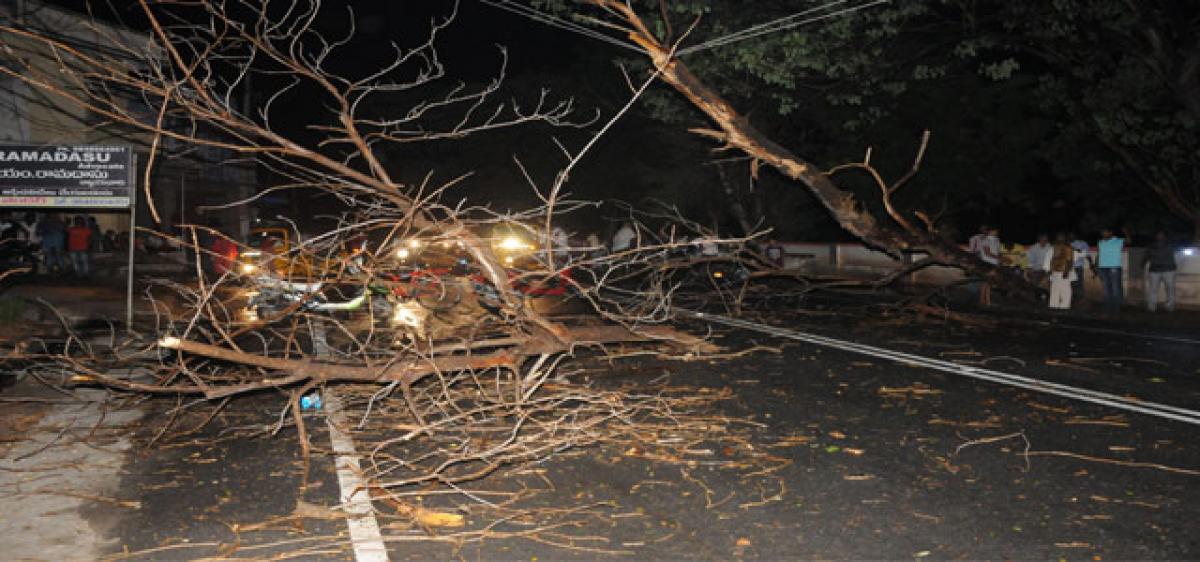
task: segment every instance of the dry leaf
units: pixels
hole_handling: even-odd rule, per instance
[[[1055,543],[1055,546],[1061,548],[1092,548],[1091,544],[1084,542],[1076,541],[1071,542],[1059,542]]]
[[[831,431],[827,434],[831,437],[835,439],[845,439],[846,435],[844,433],[834,430],[836,431]]]
[[[736,540],[736,545],[740,547],[746,547],[751,545],[751,541],[745,537],[741,537]]]
[[[866,450],[854,448],[847,448],[842,449],[846,453],[855,456],[860,456],[864,454]]]
[[[429,527],[461,527],[465,525],[465,521],[463,516],[459,514],[449,513],[430,510],[421,507],[417,507],[414,513],[414,517],[421,525]]]

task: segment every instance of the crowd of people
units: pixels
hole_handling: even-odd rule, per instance
[[[1001,243],[999,229],[984,224],[969,241],[968,250],[986,263],[1014,269],[1034,285],[1048,290],[1048,307],[1065,311],[1083,300],[1085,274],[1089,273],[1099,281],[1103,289],[1105,310],[1110,313],[1119,313],[1124,299],[1124,252],[1130,234],[1125,230],[1119,237],[1112,228],[1102,230],[1093,250],[1092,245],[1069,232],[1059,233],[1052,238],[1047,234],[1040,234],[1035,243],[1027,247],[1015,243],[1007,245]],[[1176,300],[1175,276],[1177,267],[1175,256],[1178,250],[1168,239],[1164,232],[1158,232],[1153,243],[1148,246],[1139,263],[1129,265],[1145,273],[1145,300],[1147,311],[1157,311],[1159,290],[1165,294],[1165,311],[1174,311]],[[982,306],[991,306],[991,286],[984,280],[979,285],[979,301]]]
[[[32,252],[40,251],[40,267],[46,273],[56,275],[72,275],[87,279],[91,274],[91,255],[98,252],[114,252],[128,247],[128,232],[119,234],[112,230],[102,232],[95,217],[87,215],[71,215],[55,213],[11,213],[0,218],[0,240],[21,242]]]

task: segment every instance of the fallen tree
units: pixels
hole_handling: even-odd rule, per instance
[[[140,1],[146,35],[113,37],[100,49],[14,22],[0,27],[0,73],[90,114],[106,126],[123,128],[145,148],[143,195],[159,228],[145,231],[194,250],[195,282],[161,282],[146,292],[154,318],[101,336],[68,331],[64,342],[25,341],[3,357],[52,386],[97,385],[124,393],[174,397],[180,401],[158,435],[167,431],[183,409],[210,405],[209,422],[231,398],[253,395],[275,397],[280,405],[274,430],[294,426],[306,456],[311,445],[302,404],[317,390],[368,419],[387,412],[367,479],[388,499],[409,506],[417,485],[475,480],[514,464],[544,460],[565,449],[599,443],[633,444],[662,458],[681,458],[686,444],[710,436],[712,424],[679,410],[723,398],[651,385],[645,390],[614,392],[560,379],[559,363],[585,348],[610,356],[668,353],[685,360],[713,352],[713,346],[670,327],[671,299],[679,284],[671,274],[691,260],[667,266],[690,246],[694,229],[681,222],[677,235],[652,240],[640,224],[636,243],[612,252],[559,244],[557,231],[563,216],[590,204],[561,196],[570,171],[592,144],[567,153],[562,171],[542,188],[530,178],[541,204],[505,214],[446,196],[464,177],[435,182],[432,172],[408,169],[409,162],[387,151],[413,142],[446,141],[532,122],[574,127],[572,101],[551,102],[545,93],[528,105],[496,101],[505,69],[503,49],[497,78],[474,89],[446,81],[435,39],[453,21],[455,5],[432,23],[425,38],[395,52],[381,67],[357,75],[340,70],[338,56],[355,36],[327,37],[314,22],[334,16],[316,0],[294,0],[282,4]],[[273,179],[257,196],[226,203],[243,206],[278,190],[326,193],[336,225],[305,237],[295,224],[281,224],[253,243],[206,224],[183,225],[182,232],[165,232],[155,200],[163,187],[150,180],[161,157],[193,149],[223,154],[231,161],[251,159]],[[581,308],[570,321],[540,313],[533,300],[549,291]],[[249,81],[263,103],[243,104]],[[241,249],[236,260],[217,246]]]
[[[722,142],[722,149],[737,149],[752,157],[754,169],[764,163],[807,188],[825,208],[841,227],[867,245],[903,262],[905,252],[923,252],[928,256],[886,277],[889,281],[927,266],[946,265],[960,268],[1008,292],[1031,299],[1036,290],[1024,278],[1010,270],[988,264],[940,234],[932,220],[925,214],[918,212],[911,219],[892,205],[892,196],[917,173],[930,135],[926,132],[911,170],[898,180],[889,184],[871,164],[869,158],[860,163],[848,164],[824,170],[764,135],[718,93],[708,86],[674,55],[674,46],[658,38],[630,3],[613,0],[584,0],[602,9],[616,22],[611,24],[625,31],[631,41],[644,51],[657,75],[682,95],[715,124],[718,129],[692,129],[694,133]],[[834,173],[857,169],[869,174],[881,190],[881,202],[887,216],[881,220],[858,202],[854,195],[838,186],[832,179]]]

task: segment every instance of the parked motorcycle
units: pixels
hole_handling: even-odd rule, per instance
[[[39,250],[37,245],[21,239],[9,238],[0,241],[0,274],[12,271],[8,276],[17,275],[37,275],[40,261]]]

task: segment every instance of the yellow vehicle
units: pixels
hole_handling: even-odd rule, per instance
[[[310,253],[296,247],[294,239],[295,233],[289,228],[278,226],[266,226],[252,229],[244,251],[239,256],[238,273],[249,276],[267,274],[286,279],[315,279],[336,275],[344,270],[351,252],[357,253],[362,248],[356,248],[349,252],[342,250],[334,256],[321,256]]]

